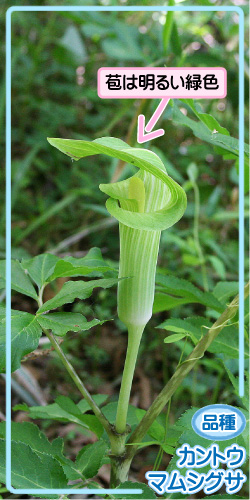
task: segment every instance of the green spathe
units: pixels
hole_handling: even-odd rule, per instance
[[[123,181],[111,184],[100,184],[100,189],[109,196],[106,205],[108,212],[119,221],[120,239],[120,255],[119,278],[130,278],[118,282],[118,316],[128,328],[128,346],[121,387],[117,410],[116,431],[121,434],[125,433],[127,412],[133,375],[142,333],[151,316],[154,297],[156,268],[161,231],[175,224],[182,216],[186,208],[186,195],[183,189],[172,179],[167,175],[164,165],[157,155],[145,149],[132,148],[122,141],[114,138],[101,138],[92,142],[61,139],[48,139],[51,144],[69,156],[76,160],[86,156],[103,153],[139,167],[139,172],[130,178]]]
[[[118,285],[118,313],[120,318],[127,326],[134,325],[144,327],[151,317],[155,283],[155,272],[161,231],[175,224],[182,216],[186,208],[186,195],[182,187],[167,175],[164,165],[158,156],[154,153],[145,149],[131,147],[119,139],[106,137],[92,141],[88,141],[61,139],[48,139],[49,143],[75,160],[95,154],[105,154],[133,164],[140,169],[136,175],[129,179],[111,184],[101,184],[99,188],[109,196],[106,205],[108,210],[120,223],[120,277],[131,277]]]
[[[127,277],[131,278],[118,284],[118,316],[130,330],[132,325],[143,329],[151,317],[154,298],[155,282],[155,276],[161,230],[174,224],[182,215],[186,206],[186,194],[171,178],[171,184],[167,175],[168,183],[141,168],[137,174],[129,179],[114,184],[100,185],[100,189],[110,196],[107,202],[107,210],[120,221],[120,257],[119,278]],[[146,150],[135,150],[147,155],[147,162],[150,158],[151,152]],[[161,163],[162,170],[165,167]],[[152,153],[153,161],[155,155]]]

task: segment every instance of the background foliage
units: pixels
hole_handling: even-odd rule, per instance
[[[91,247],[99,247],[107,261],[116,269],[119,256],[118,228],[105,209],[105,195],[98,190],[99,183],[107,183],[116,177],[125,178],[134,171],[132,167],[99,155],[75,163],[47,144],[46,137],[57,137],[92,140],[104,136],[114,136],[136,146],[136,117],[141,111],[149,118],[157,105],[155,101],[100,100],[96,90],[96,73],[100,66],[224,66],[228,74],[228,96],[222,100],[199,100],[200,107],[194,108],[192,102],[178,101],[167,107],[161,122],[166,134],[146,146],[161,157],[170,175],[186,188],[189,206],[181,221],[162,235],[159,260],[155,314],[144,334],[132,394],[132,404],[146,409],[176,368],[182,350],[186,356],[191,350],[191,342],[179,337],[178,343],[165,344],[166,331],[154,328],[163,324],[168,333],[181,331],[181,321],[190,316],[205,316],[209,326],[220,314],[210,303],[193,296],[190,290],[173,292],[177,282],[167,280],[168,276],[187,280],[201,290],[206,289],[225,304],[236,293],[238,274],[238,195],[237,152],[212,145],[211,132],[218,124],[228,130],[232,137],[238,138],[238,17],[236,13],[174,13],[171,33],[166,29],[164,12],[136,12],[107,12],[85,13],[13,13],[12,18],[12,214],[13,259],[27,259],[48,251],[60,257],[67,255],[82,258]],[[110,404],[116,402],[125,352],[126,336],[123,326],[116,317],[116,287],[94,294],[84,302],[79,301],[65,306],[64,310],[84,314],[89,321],[94,317],[104,320],[114,318],[113,322],[97,325],[89,332],[67,334],[63,342],[63,348],[92,393],[108,394]],[[232,352],[219,352],[211,352],[186,379],[172,400],[169,419],[172,425],[187,408],[218,402],[241,405],[231,383],[238,370],[237,359],[232,359]],[[28,386],[17,380],[12,402],[34,404],[53,403],[58,394],[69,395],[77,403],[79,399],[55,355],[51,354],[26,362],[25,368],[31,378]],[[85,444],[93,440],[92,434],[72,425],[46,420],[40,414],[35,416],[50,438],[60,435],[66,438],[66,452],[72,456]],[[142,481],[146,470],[154,465],[158,451],[158,446],[151,446],[134,460],[132,475]],[[14,293],[12,307],[30,313],[35,311],[34,300]],[[164,5],[164,2],[92,2],[88,0],[87,5]],[[64,283],[65,278],[58,278],[46,291],[46,299],[51,299]],[[219,122],[209,121],[205,125],[201,110],[212,115]],[[0,121],[4,120],[4,92],[1,92]],[[40,402],[29,387],[39,383]],[[13,419],[19,421],[27,417],[20,411],[13,414]],[[0,242],[0,256],[4,259],[4,238],[2,234]],[[161,462],[165,467],[170,459],[168,449]],[[105,485],[107,480],[104,473],[98,480]],[[227,344],[230,332],[225,329],[224,337]],[[48,1],[43,5],[57,5],[57,2]],[[199,4],[213,5],[207,0]],[[248,198],[246,189],[246,212],[248,207]],[[8,2],[3,2],[2,7],[9,7]]]

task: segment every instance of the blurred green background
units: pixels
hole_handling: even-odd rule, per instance
[[[105,258],[117,263],[119,258],[118,226],[109,216],[105,208],[105,196],[98,188],[99,184],[126,177],[134,172],[133,167],[98,155],[74,163],[47,143],[46,136],[90,140],[104,136],[119,137],[135,147],[137,117],[142,111],[149,120],[159,101],[103,100],[97,96],[97,69],[103,66],[223,66],[228,72],[228,93],[226,99],[198,101],[204,112],[211,114],[233,137],[238,138],[238,14],[222,12],[176,12],[166,20],[165,12],[142,12],[84,12],[60,13],[14,12],[12,16],[12,220],[13,258],[33,256],[43,252],[52,251],[59,255],[83,256],[93,246],[100,247]],[[202,127],[201,122],[187,104],[177,101],[166,109],[159,125],[165,129],[165,135],[144,146],[154,151],[162,158],[169,174],[187,190],[188,206],[182,221],[162,234],[159,259],[159,272],[184,278],[200,288],[212,291],[219,281],[238,281],[238,185],[237,162],[234,157],[226,158],[210,143],[195,136],[192,129],[181,122],[180,116],[187,116]],[[117,319],[106,324],[83,336],[69,335],[63,346],[92,391],[106,391],[112,399],[117,397],[126,344],[126,335],[119,332],[125,329]],[[147,327],[142,343],[132,402],[146,408],[174,370],[179,359],[181,346],[189,354],[192,344],[181,342],[168,347],[162,342],[167,333],[153,328],[167,318],[185,318],[191,314],[199,316],[212,314],[203,305],[185,304],[156,314]],[[218,401],[236,405],[238,400],[219,363],[214,363],[214,354],[209,354],[196,371],[187,377],[173,400],[170,417],[172,421],[191,405],[201,406]],[[54,356],[35,362],[39,382],[52,401],[60,383],[61,391],[67,393],[71,385]],[[116,316],[116,290],[102,290],[94,299],[73,305],[74,309],[92,317],[107,318]],[[167,5],[160,1],[113,1],[91,2],[71,2],[71,5],[130,6]],[[34,312],[34,305],[14,294],[12,307]],[[204,5],[240,5],[247,15],[247,2],[211,2],[207,0],[198,3]],[[3,79],[0,107],[1,124],[4,119],[4,83]],[[237,360],[229,361],[231,372],[238,373]],[[69,2],[46,1],[43,5],[69,5]],[[0,241],[0,257],[4,258],[4,235]],[[244,77],[248,88],[247,57]],[[189,182],[192,174],[196,176],[195,187]],[[201,249],[203,263],[197,248],[197,238]],[[9,2],[2,2],[2,9],[9,7]],[[157,450],[150,449],[152,461]],[[178,2],[182,6],[194,4],[190,2]],[[245,207],[247,214],[248,196],[246,191]],[[40,3],[26,1],[26,6]],[[244,101],[247,113],[248,98]],[[12,5],[21,5],[13,0]],[[3,71],[3,56],[0,63]]]
[[[98,97],[96,87],[97,71],[99,67],[120,65],[224,66],[228,73],[228,94],[226,99],[199,101],[205,111],[212,114],[234,137],[238,137],[238,17],[236,13],[212,12],[206,13],[178,12],[174,14],[174,21],[170,41],[164,27],[165,16],[163,12],[143,12],[97,12],[52,13],[18,12],[12,13],[12,161],[13,189],[12,193],[13,223],[13,256],[20,252],[34,255],[50,249],[67,237],[107,215],[104,206],[105,197],[98,189],[99,182],[109,182],[117,168],[116,162],[97,157],[73,163],[48,145],[46,136],[93,140],[95,138],[109,135],[121,138],[132,145],[136,145],[136,117],[139,108],[149,118],[159,101],[103,100]],[[165,162],[169,174],[182,184],[187,178],[187,169],[190,163],[195,162],[199,171],[198,179],[201,201],[201,238],[204,251],[219,258],[218,269],[208,262],[208,271],[212,286],[217,271],[231,279],[237,279],[237,205],[238,201],[237,174],[234,161],[224,161],[209,144],[195,138],[190,129],[172,120],[172,109],[168,105],[161,123],[166,132],[164,136],[146,145],[160,154]],[[192,233],[193,194],[190,190],[188,208],[182,223],[166,233],[162,240],[168,240],[167,252],[175,251],[176,260],[168,257],[171,268],[186,275],[191,259],[186,257],[193,254],[189,239]],[[118,241],[110,231],[99,231],[83,239],[79,247],[95,245],[117,251]],[[199,283],[199,270],[191,266],[191,277]],[[182,245],[172,241],[173,234],[181,237]],[[113,2],[103,2],[98,5],[117,5]],[[125,177],[130,170],[128,166],[121,174]],[[178,106],[186,113],[185,106],[179,101]],[[130,5],[130,2],[118,2],[119,5]],[[188,116],[196,118],[189,109]],[[140,2],[142,6],[153,2]],[[79,250],[78,246],[70,250]]]

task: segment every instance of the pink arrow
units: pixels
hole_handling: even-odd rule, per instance
[[[147,125],[145,127],[145,116],[141,114],[138,117],[137,140],[138,143],[143,143],[161,136],[165,133],[164,129],[159,129],[153,132],[151,132],[156,123],[164,111],[170,99],[171,98],[163,98],[160,102],[158,106],[152,116]]]

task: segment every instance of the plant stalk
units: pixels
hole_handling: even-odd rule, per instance
[[[164,23],[163,32],[163,45],[164,53],[167,54],[169,43],[171,36],[173,23],[174,17],[174,11],[168,11],[166,14],[165,25]],[[169,6],[173,6],[175,5],[175,1],[173,0],[169,0],[168,4]]]
[[[200,340],[186,360],[178,366],[174,374],[152,404],[135,430],[130,437],[127,444],[132,445],[127,447],[126,459],[132,459],[136,452],[138,445],[141,441],[151,425],[161,412],[176,390],[180,385],[185,377],[191,370],[197,362],[198,360],[202,358],[206,350],[215,339],[228,321],[232,319],[238,310],[239,304],[239,296],[237,295],[217,320],[208,331],[206,335]],[[249,282],[245,287],[245,298],[249,297]]]
[[[111,464],[110,487],[117,487],[121,483],[125,482],[127,479],[130,466],[132,459],[126,459],[126,450],[125,446],[126,438],[130,431],[130,427],[127,425],[124,433],[120,434],[115,432],[113,436],[110,440],[111,444],[111,449],[110,458]]]
[[[131,463],[133,457],[127,459],[124,452],[124,455],[113,457],[111,457],[111,465],[110,488],[114,488],[127,481]]]
[[[118,403],[116,419],[116,429],[117,433],[122,434],[126,431],[126,422],[131,389],[138,352],[142,334],[145,326],[140,326],[130,325],[128,329],[128,344],[123,374]]]
[[[43,328],[43,331],[50,341],[55,350],[70,376],[74,382],[80,392],[86,400],[93,411],[95,415],[101,423],[109,436],[113,435],[114,432],[111,425],[98,406],[93,399],[81,380],[77,374],[58,343],[55,338],[53,334],[46,329]]]

